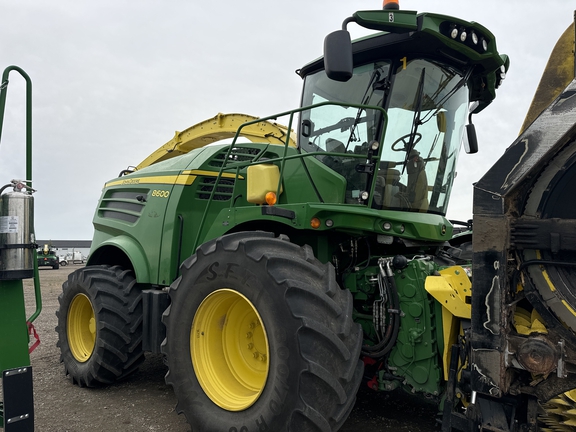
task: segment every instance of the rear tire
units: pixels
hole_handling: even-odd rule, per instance
[[[164,314],[167,336],[162,346],[169,368],[165,381],[173,387],[178,399],[177,412],[185,414],[194,431],[209,432],[272,431],[277,432],[338,431],[353,407],[356,393],[362,377],[363,365],[359,358],[362,339],[362,328],[352,321],[352,297],[349,291],[340,289],[336,282],[333,265],[319,263],[309,247],[300,247],[289,242],[286,237],[274,238],[273,234],[248,232],[227,235],[202,245],[181,267],[182,276],[173,283],[170,289],[171,304]]]
[[[111,383],[126,376],[135,371],[145,358],[142,348],[142,296],[132,272],[117,266],[89,266],[72,272],[63,286],[63,291],[58,298],[60,306],[56,314],[59,323],[56,329],[59,339],[57,344],[61,351],[61,360],[64,364],[65,372],[73,382],[81,387],[92,387]]]

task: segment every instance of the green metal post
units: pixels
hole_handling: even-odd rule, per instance
[[[27,276],[23,275],[19,278],[12,276],[7,271],[0,281],[0,372],[2,373],[4,401],[0,401],[0,429],[25,431],[33,430],[34,424],[32,377],[30,363],[28,327],[27,321],[31,322],[38,316],[41,310],[41,300],[39,278],[35,249],[33,255],[33,269],[36,309],[31,318],[27,320],[22,278]],[[9,73],[15,69],[26,81],[26,188],[32,191],[32,88],[31,79],[22,69],[16,66],[9,66],[4,71],[0,85],[0,140],[4,117]],[[0,248],[8,248],[9,246],[28,247],[34,245],[12,245],[0,244]],[[32,225],[30,240],[25,240],[34,243],[33,229]]]
[[[32,98],[32,83],[28,74],[21,68],[13,65],[6,68],[3,73],[0,85],[0,139],[1,141],[2,130],[5,108],[7,92],[7,87],[9,82],[8,77],[10,72],[14,70],[18,72],[26,80],[26,180],[32,181]],[[33,187],[30,182],[30,187]]]
[[[1,332],[0,343],[0,371],[17,367],[30,365],[30,359],[28,349],[28,332],[26,322],[26,316],[22,280],[2,280],[0,283],[0,328]]]

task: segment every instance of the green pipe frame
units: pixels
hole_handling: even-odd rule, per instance
[[[8,86],[9,82],[8,78],[11,71],[16,71],[25,79],[26,83],[26,177],[27,183],[32,189],[32,82],[28,74],[20,67],[13,65],[8,67],[3,71],[2,80],[0,84],[0,143],[1,140],[5,109]],[[39,315],[42,308],[40,284],[37,262],[37,253],[35,249],[33,253],[34,271],[34,283],[36,310],[26,322],[32,323]]]

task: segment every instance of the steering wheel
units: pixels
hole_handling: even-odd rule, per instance
[[[421,139],[422,138],[422,134],[418,132],[414,134],[410,133],[403,136],[399,138],[392,143],[391,148],[394,151],[406,151],[407,147],[408,144],[411,137],[414,136],[414,141],[412,144],[412,146],[416,145]],[[396,145],[400,143],[404,144],[402,148],[400,148]]]

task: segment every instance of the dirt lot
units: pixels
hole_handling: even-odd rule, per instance
[[[109,387],[100,389],[86,389],[72,385],[63,373],[63,367],[59,361],[59,350],[56,346],[56,319],[55,312],[58,306],[57,298],[69,273],[79,268],[76,264],[58,269],[41,269],[40,273],[43,301],[43,311],[34,323],[42,343],[31,355],[34,378],[36,432],[95,432],[119,430],[123,432],[140,431],[162,431],[189,432],[190,428],[183,417],[175,413],[176,400],[171,388],[164,383],[165,367],[159,355],[149,355],[139,371],[125,381]],[[341,431],[348,432],[420,431],[426,432],[435,430],[434,418],[436,407],[414,403],[405,396],[375,393],[366,388],[360,392],[353,412]],[[32,314],[34,307],[32,281],[25,281],[28,316]]]

